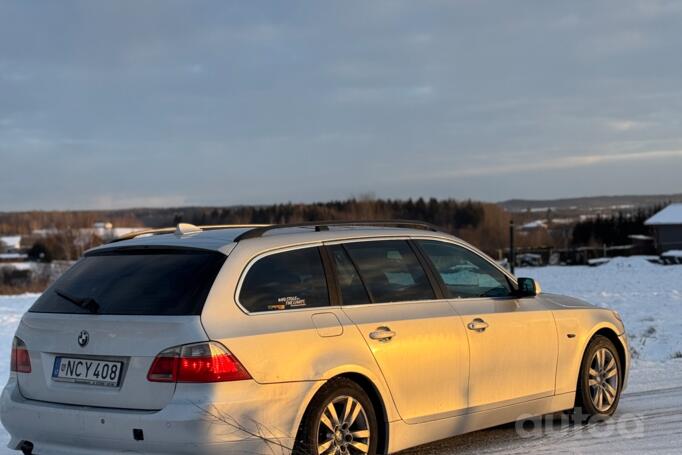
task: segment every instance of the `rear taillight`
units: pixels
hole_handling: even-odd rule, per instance
[[[11,371],[21,373],[31,373],[31,365],[29,353],[25,343],[19,338],[15,336],[13,340],[11,355]]]
[[[160,353],[155,359],[147,375],[148,380],[152,382],[169,382],[202,383],[235,381],[251,379],[250,375],[236,357],[222,345],[216,342],[206,342],[170,348]]]

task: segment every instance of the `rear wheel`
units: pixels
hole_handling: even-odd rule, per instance
[[[617,408],[622,388],[622,365],[616,348],[612,341],[602,336],[596,336],[589,344],[583,358],[576,397],[576,406],[582,408],[583,415],[592,416],[611,416]]]
[[[377,418],[371,401],[362,388],[354,382],[345,378],[339,378],[331,381],[322,388],[311,402],[301,424],[294,453],[295,455],[376,455],[378,430]]]
[[[19,447],[23,455],[33,455],[33,445],[31,442],[27,441],[23,441]]]

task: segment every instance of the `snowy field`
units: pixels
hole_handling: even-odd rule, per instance
[[[629,336],[634,357],[642,360],[659,362],[668,360],[676,356],[682,357],[682,267],[677,265],[663,266],[651,263],[641,257],[632,258],[616,258],[607,264],[596,267],[563,267],[555,266],[519,269],[515,272],[517,276],[528,276],[540,282],[543,291],[570,295],[600,306],[606,306],[621,312]]]
[[[600,267],[551,267],[518,269],[516,275],[532,277],[539,281],[544,291],[572,295],[596,304],[611,307],[621,313],[630,337],[635,358],[631,375],[630,387],[624,395],[616,417],[607,423],[583,428],[563,424],[554,429],[539,426],[532,432],[520,431],[512,424],[459,437],[404,452],[404,455],[444,455],[485,452],[492,453],[589,453],[597,451],[607,453],[639,453],[652,450],[658,453],[678,453],[682,443],[682,265],[661,266],[650,263],[643,258],[618,258]],[[36,295],[0,296],[0,383],[4,384],[9,370],[8,362],[11,339],[22,314],[35,299]],[[3,449],[9,437],[0,428],[0,454],[18,453]]]

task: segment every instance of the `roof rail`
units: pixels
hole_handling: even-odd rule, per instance
[[[197,226],[186,223],[180,223],[175,227],[170,227],[150,229],[146,229],[132,232],[116,238],[108,242],[109,244],[132,239],[142,236],[148,236],[175,233],[181,235],[210,230],[234,228],[249,228],[253,229],[267,227],[267,224],[243,224],[221,225],[205,225]]]
[[[237,242],[244,240],[262,237],[266,233],[275,230],[289,228],[310,227],[315,229],[315,231],[328,231],[332,227],[340,226],[361,227],[397,227],[414,228],[437,232],[445,232],[440,228],[430,223],[417,221],[405,220],[386,220],[364,221],[349,221],[342,220],[338,221],[318,221],[288,224],[269,225],[255,228],[245,232],[236,237],[234,241]]]

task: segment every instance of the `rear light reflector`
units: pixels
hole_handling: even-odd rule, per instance
[[[25,343],[19,338],[15,336],[13,340],[11,355],[11,371],[21,373],[31,373],[31,365],[29,353]]]
[[[150,382],[193,383],[205,383],[235,381],[251,379],[250,375],[239,361],[232,353],[218,342],[209,342],[186,345],[170,348],[160,353],[155,359],[148,373],[147,378]]]

